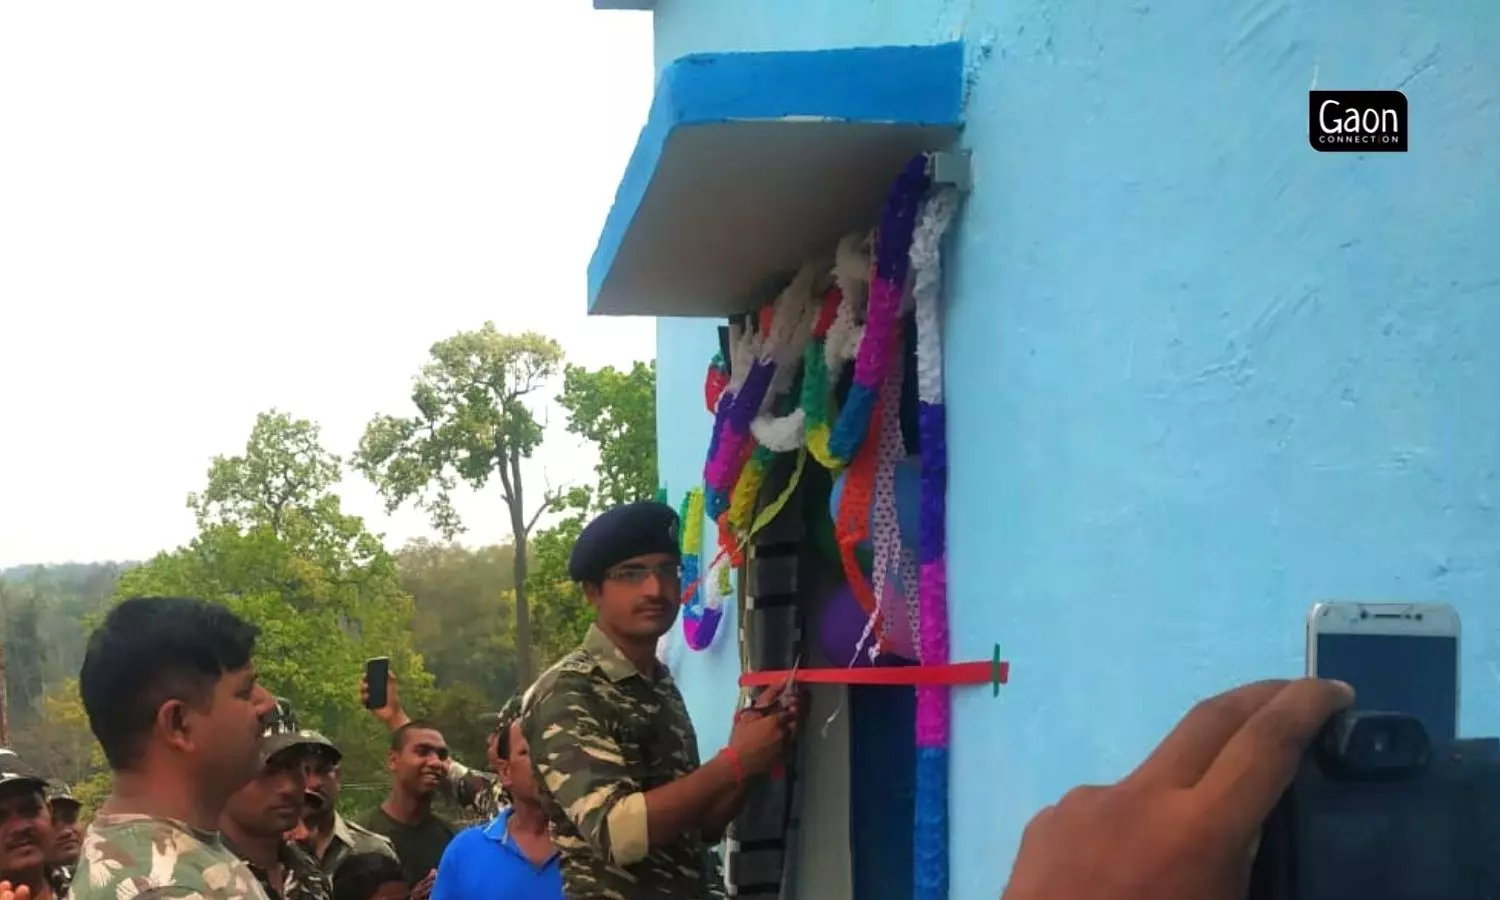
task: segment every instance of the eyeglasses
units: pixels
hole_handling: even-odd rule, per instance
[[[608,571],[606,578],[631,585],[638,585],[654,574],[661,582],[678,583],[681,577],[681,566],[677,561],[650,566],[633,564],[620,566]]]

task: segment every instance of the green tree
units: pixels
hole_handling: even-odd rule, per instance
[[[568,559],[589,512],[621,503],[654,498],[658,484],[655,403],[655,364],[638,362],[626,373],[609,366],[593,371],[567,365],[559,402],[568,413],[568,430],[592,442],[598,454],[597,483],[591,490],[570,492],[566,503],[573,513],[536,534],[533,543],[534,563],[527,586],[537,608],[539,644],[546,658],[552,661],[579,644],[593,619],[593,611],[581,590],[568,574]]]
[[[533,547],[535,563],[531,573],[530,591],[537,613],[537,638],[543,665],[548,665],[580,644],[593,619],[593,611],[579,585],[568,574],[568,559],[584,523],[584,513],[576,512],[535,535]]]
[[[11,725],[22,727],[38,721],[45,692],[44,670],[48,653],[40,633],[40,602],[34,581],[19,588],[0,586],[0,625],[3,629],[6,698]]]
[[[85,621],[97,615],[108,603],[122,567],[115,563],[20,567],[0,574],[0,624],[6,644],[11,746],[40,769],[45,776],[74,785],[76,789],[104,767],[102,757],[95,758],[96,746],[83,713],[76,680],[86,643]]]
[[[648,362],[636,362],[627,373],[608,366],[592,371],[571,364],[565,367],[563,391],[557,400],[568,413],[568,430],[594,444],[600,457],[595,470],[599,480],[593,494],[595,502],[602,508],[627,502],[653,499],[658,488],[656,429],[655,360]]]
[[[556,505],[561,495],[548,489],[536,503],[527,502],[521,468],[543,442],[543,429],[528,405],[529,398],[546,384],[563,361],[562,349],[555,341],[537,333],[501,334],[489,321],[478,331],[461,333],[431,346],[431,360],[421,368],[411,398],[417,412],[411,417],[378,416],[368,424],[355,457],[355,467],[376,485],[392,512],[410,499],[429,512],[434,527],[448,540],[464,529],[450,499],[459,482],[482,491],[494,477],[500,484],[500,495],[506,507],[514,550],[513,569],[517,682],[529,685],[532,675],[532,637],[527,599],[528,539],[542,514]]]
[[[496,708],[516,689],[512,596],[513,548],[503,544],[472,550],[459,545],[416,540],[405,545],[396,555],[401,584],[414,601],[413,639],[438,687],[473,686]]]
[[[42,702],[42,714],[39,721],[21,729],[14,735],[12,745],[22,757],[32,762],[45,777],[63,782],[76,788],[105,768],[103,756],[92,736],[78,691],[77,678],[71,678],[48,691]]]
[[[318,425],[274,410],[259,414],[242,455],[213,458],[204,491],[188,495],[188,506],[194,513],[201,532],[225,525],[246,532],[261,528],[286,541],[334,572],[390,559],[379,539],[366,530],[362,519],[342,513],[340,497],[332,491],[342,477],[342,460],[322,447]]]
[[[345,769],[352,781],[383,781],[384,732],[358,702],[358,683],[364,658],[376,655],[390,656],[408,705],[419,710],[432,700],[432,679],[412,645],[412,600],[400,585],[395,560],[357,517],[344,514],[332,489],[340,474],[339,462],[318,445],[316,426],[272,412],[259,417],[243,456],[214,459],[205,489],[190,499],[201,530],[187,546],[163,554],[121,576],[117,596],[148,594],[194,596],[221,603],[261,628],[255,662],[270,689],[292,700],[302,721],[329,734],[345,753]]]
[[[87,635],[84,624],[107,607],[122,571],[129,566],[115,563],[51,565],[37,570],[30,579],[38,598],[40,642],[47,649],[42,663],[45,683],[49,692],[56,689],[69,679],[76,678],[82,663]]]

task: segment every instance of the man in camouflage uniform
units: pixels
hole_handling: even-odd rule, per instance
[[[80,693],[92,730],[113,772],[113,791],[86,831],[70,896],[76,900],[161,900],[268,900],[267,894],[248,867],[223,844],[216,830],[223,805],[260,769],[261,719],[275,706],[272,697],[258,684],[252,657],[257,629],[222,607],[188,598],[131,598],[114,607],[90,637],[80,676]]]
[[[66,894],[79,858],[81,848],[82,832],[79,817],[81,805],[66,785],[60,784],[49,789],[48,806],[51,814],[53,839],[49,862],[54,872],[53,883],[58,886],[60,894]]]
[[[226,845],[244,861],[269,896],[283,900],[331,900],[332,888],[316,859],[303,849],[282,836],[301,820],[306,785],[303,766],[306,758],[330,750],[332,745],[318,741],[314,732],[300,730],[288,701],[278,699],[275,713],[268,720],[263,735],[264,763],[260,772],[227,801],[220,821]]]
[[[676,621],[681,593],[677,514],[668,506],[650,502],[622,505],[600,515],[583,530],[570,557],[570,574],[596,608],[597,617],[582,645],[541,675],[523,698],[522,726],[561,860],[565,895],[572,900],[702,900],[723,895],[723,881],[711,849],[742,805],[747,778],[770,771],[781,759],[798,723],[799,704],[791,695],[783,705],[774,689],[763,694],[755,713],[737,718],[728,747],[700,766],[696,733],[672,677],[656,658],[657,643]]]
[[[378,853],[397,860],[397,855],[389,840],[342,816],[337,808],[342,788],[340,761],[342,752],[325,737],[316,731],[305,731],[318,750],[306,757],[304,763],[306,802],[304,820],[308,833],[307,842],[308,848],[318,860],[323,871],[332,880],[340,864],[350,856],[366,853]]]
[[[48,862],[48,851],[54,839],[46,798],[47,782],[9,748],[0,748],[0,880],[17,887],[29,888],[31,900],[52,900],[66,896],[66,885],[58,880],[60,872]]]

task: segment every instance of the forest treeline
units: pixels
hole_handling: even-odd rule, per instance
[[[408,710],[440,726],[459,757],[483,763],[484,719],[537,670],[576,645],[591,618],[586,603],[566,572],[567,553],[584,520],[603,506],[656,495],[655,364],[592,370],[566,364],[560,346],[542,335],[506,335],[488,325],[433,344],[429,362],[416,374],[409,410],[373,416],[359,447],[347,458],[324,445],[317,424],[274,409],[257,416],[243,449],[209,460],[203,489],[185,499],[198,528],[192,541],[147,560],[16,567],[0,571],[0,638],[5,650],[10,743],[47,776],[70,784],[88,807],[102,799],[110,783],[78,698],[77,677],[90,627],[119,599],[136,594],[183,594],[222,603],[261,626],[257,662],[267,687],[292,701],[305,725],[327,732],[344,751],[346,816],[376,804],[386,785],[383,729],[358,704],[358,687],[364,658],[389,655]],[[537,410],[551,390],[568,417],[568,431],[598,451],[593,478],[565,485],[525,484],[521,462],[546,455]],[[429,512],[436,536],[389,549],[358,517],[344,513],[336,487],[349,470],[370,478],[392,509],[411,503]],[[503,506],[509,535],[467,535],[449,500],[460,484]]]

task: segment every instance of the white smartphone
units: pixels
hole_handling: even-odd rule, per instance
[[[1342,680],[1356,688],[1355,710],[1397,712],[1420,718],[1432,739],[1440,740],[1456,739],[1459,708],[1459,663],[1460,619],[1455,609],[1443,604],[1329,602],[1314,604],[1307,622],[1307,675]]]

